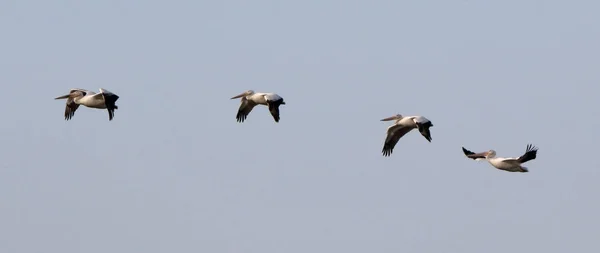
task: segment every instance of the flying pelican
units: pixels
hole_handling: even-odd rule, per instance
[[[65,111],[64,115],[66,120],[70,120],[74,115],[79,106],[83,105],[90,108],[103,109],[107,109],[109,116],[109,120],[112,120],[114,116],[114,110],[119,108],[115,103],[118,100],[119,96],[107,90],[100,88],[100,93],[97,93],[90,91],[82,89],[71,89],[68,95],[61,96],[54,99],[67,99]]]
[[[493,166],[498,169],[507,171],[512,172],[528,172],[527,168],[522,166],[522,164],[528,161],[536,158],[538,148],[528,143],[525,153],[521,156],[517,158],[506,158],[496,157],[496,153],[493,149],[485,152],[477,153],[472,152],[462,147],[464,154],[469,158],[476,160],[480,160],[485,159]]]
[[[382,150],[383,156],[390,156],[392,153],[395,146],[401,137],[408,133],[413,129],[417,128],[422,135],[430,142],[432,141],[431,134],[429,128],[433,126],[432,122],[426,118],[422,116],[410,116],[404,117],[399,114],[380,120],[383,121],[387,121],[396,120],[395,124],[387,128],[387,136]]]
[[[279,111],[279,106],[286,104],[282,97],[274,93],[255,93],[252,89],[231,98],[232,99],[241,98],[241,104],[238,110],[236,117],[237,121],[241,123],[245,121],[248,115],[256,105],[264,105],[268,106],[269,110],[275,121],[275,122],[279,122],[280,118]]]

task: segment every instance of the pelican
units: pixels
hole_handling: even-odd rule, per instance
[[[114,110],[119,108],[115,103],[118,100],[119,96],[107,90],[100,88],[98,93],[82,89],[71,89],[68,95],[61,96],[54,99],[67,99],[65,111],[64,115],[66,120],[70,120],[74,115],[79,106],[83,105],[90,108],[103,109],[107,109],[109,116],[109,120],[112,120],[114,116]]]
[[[462,147],[464,154],[469,158],[476,160],[480,160],[485,159],[493,166],[498,169],[507,171],[512,172],[528,172],[528,169],[521,164],[531,160],[535,159],[537,154],[538,148],[528,143],[525,153],[521,156],[517,158],[506,158],[496,157],[496,153],[493,149],[485,152],[477,153],[472,152]]]
[[[417,128],[423,137],[424,136],[430,143],[432,139],[431,134],[429,128],[433,126],[432,122],[426,118],[422,116],[410,116],[404,117],[399,114],[380,120],[383,121],[387,121],[396,120],[395,124],[387,128],[387,136],[382,150],[383,156],[390,156],[392,153],[395,146],[401,137],[408,133],[413,129]]]
[[[255,93],[252,89],[231,98],[232,99],[241,98],[241,104],[238,110],[236,117],[237,121],[241,123],[245,121],[248,115],[256,105],[264,105],[268,106],[269,110],[275,121],[275,122],[279,122],[280,118],[279,111],[279,106],[286,104],[282,97],[274,93]]]

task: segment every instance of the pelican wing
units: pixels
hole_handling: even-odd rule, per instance
[[[65,115],[65,120],[70,120],[74,115],[79,106],[74,100],[76,98],[85,96],[89,91],[81,89],[72,89],[69,91],[69,95],[67,95],[67,99],[65,108],[64,117]],[[57,99],[66,98],[63,95],[62,97],[54,98]]]
[[[466,149],[463,146],[462,149],[464,153],[467,157],[472,159],[475,160],[481,159],[485,159],[485,152],[477,153],[475,153]]]
[[[414,122],[417,123],[423,124],[428,122],[432,122],[430,120],[425,117],[421,116],[414,116],[413,119]]]
[[[284,99],[277,94],[273,93],[266,93],[263,95],[267,101],[273,101],[282,100]]]
[[[419,131],[427,141],[431,142],[431,133],[428,129],[434,125],[430,123],[432,122],[430,121],[426,121],[428,122],[422,123],[416,122],[419,129]]]
[[[392,153],[395,146],[401,137],[412,130],[413,128],[405,126],[400,124],[396,124],[388,128],[386,140],[385,140],[383,149],[382,150],[383,156],[390,156]]]
[[[115,94],[105,89],[101,88],[99,89],[100,93],[102,93],[108,95],[115,95]]]
[[[416,124],[418,129],[422,136],[426,138],[430,143],[432,139],[431,134],[429,128],[433,126],[432,122],[428,119],[422,116],[414,116],[416,117],[412,117],[412,119],[415,123]]]
[[[533,144],[528,144],[526,150],[526,151],[523,155],[516,159],[519,163],[524,163],[530,160],[532,160],[536,158],[538,148],[532,145]]]
[[[100,90],[100,94],[101,94],[107,109],[109,116],[109,121],[113,119],[114,115],[114,110],[119,108],[118,107],[115,103],[119,98],[119,96],[109,91],[105,90],[101,88]]]
[[[275,122],[279,122],[280,118],[279,111],[279,105],[281,104],[271,103],[273,102],[268,102],[268,104],[269,110],[271,114],[275,121]]]
[[[67,100],[64,114],[65,118],[65,120],[70,120],[74,115],[79,106],[79,104],[75,103],[74,99],[71,97],[70,96]]]
[[[276,94],[274,95],[278,98],[275,100],[270,100],[269,97],[266,96],[267,100],[267,104],[269,108],[269,110],[275,121],[275,122],[279,122],[280,119],[279,106],[285,103],[282,98],[278,96]]]
[[[237,121],[241,123],[242,122],[244,122],[248,115],[257,104],[254,101],[246,99],[244,96],[241,100],[241,104],[238,110],[236,117]]]

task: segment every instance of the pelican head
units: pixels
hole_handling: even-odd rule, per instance
[[[494,150],[490,150],[486,152],[485,155],[486,158],[494,158],[496,156],[496,152]]]
[[[396,115],[386,118],[379,120],[381,121],[385,121],[398,120],[402,119],[402,115],[400,114],[396,114]]]
[[[253,90],[250,90],[246,91],[238,95],[231,98],[232,99],[234,99],[242,97],[249,96],[255,93]]]

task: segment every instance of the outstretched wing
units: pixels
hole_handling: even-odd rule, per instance
[[[65,120],[70,120],[74,115],[79,106],[79,104],[75,103],[74,99],[70,97],[67,100],[64,114],[65,118]]]
[[[74,98],[78,97],[82,97],[86,95],[88,92],[87,90],[79,89],[71,89],[69,93],[69,97],[67,98],[64,115],[65,116],[65,120],[69,120],[74,116],[75,112],[79,107],[80,105],[75,102]]]
[[[481,159],[485,159],[485,152],[477,153],[475,153],[466,149],[463,146],[462,149],[464,153],[467,157],[472,159],[475,160]]]
[[[518,158],[517,159],[518,162],[523,163],[527,162],[527,161],[535,159],[537,154],[537,147],[533,146],[532,144],[528,144],[526,150],[525,154],[524,154]]]
[[[114,110],[119,108],[117,107],[115,103],[119,98],[119,96],[109,91],[105,90],[101,88],[100,91],[104,100],[109,116],[109,121],[113,119],[114,117]]]
[[[432,139],[431,134],[429,128],[434,126],[433,125],[432,122],[426,118],[422,116],[417,116],[413,118],[413,120],[417,126],[418,129],[422,136],[426,138],[430,143]]]
[[[403,126],[405,125],[397,124],[388,128],[387,132],[387,136],[385,140],[384,145],[382,150],[383,156],[390,156],[393,152],[393,150],[395,146],[401,137],[412,130],[414,128]]]
[[[241,122],[240,123],[245,121],[248,115],[256,105],[256,103],[254,101],[246,99],[245,97],[242,97],[241,102],[241,104],[236,115],[237,122]]]
[[[279,107],[281,104],[286,104],[282,101],[284,100],[280,98],[280,99],[273,101],[267,100],[267,105],[268,103],[269,110],[275,121],[275,122],[279,122],[280,118]]]

